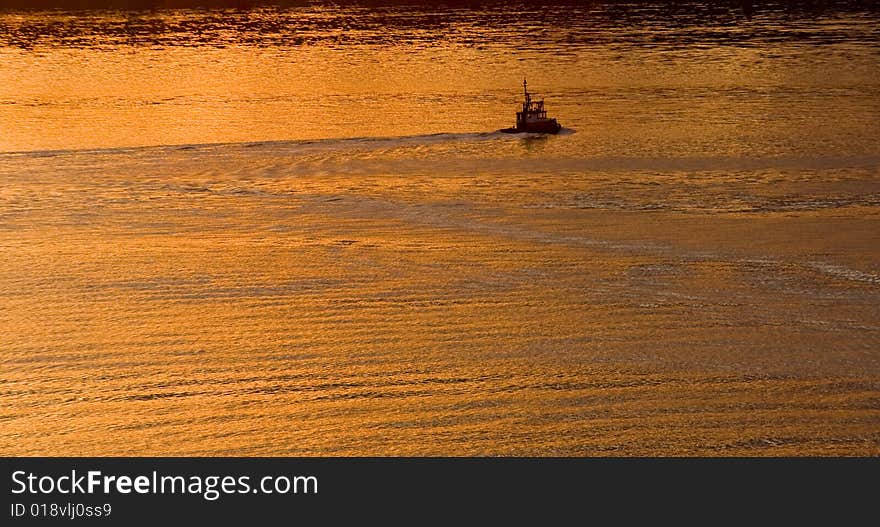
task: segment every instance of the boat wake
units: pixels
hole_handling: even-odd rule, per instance
[[[330,138],[299,140],[279,140],[226,143],[210,143],[159,145],[151,145],[124,147],[0,152],[0,158],[11,158],[28,157],[32,158],[90,154],[130,154],[172,151],[184,151],[203,152],[238,148],[255,149],[285,150],[289,152],[315,150],[343,150],[372,149],[415,146],[423,146],[446,143],[458,143],[504,139],[509,137],[499,131],[475,132],[453,133],[447,132],[397,136],[374,136],[343,138]]]

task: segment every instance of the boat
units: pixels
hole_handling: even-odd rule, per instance
[[[539,100],[533,100],[527,89],[527,80],[523,79],[524,97],[521,111],[516,112],[516,126],[499,130],[504,133],[543,133],[554,134],[559,132],[562,128],[555,118],[548,118],[543,99]]]

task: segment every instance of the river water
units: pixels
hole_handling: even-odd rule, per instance
[[[2,11],[0,20],[0,455],[880,455],[880,59],[880,13],[847,6],[806,11],[771,5],[748,12],[714,3],[577,5],[503,2],[475,7],[314,5],[244,10]],[[503,135],[496,130],[512,125],[524,79],[565,128],[558,136]]]

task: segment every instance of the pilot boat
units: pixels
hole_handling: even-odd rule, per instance
[[[522,110],[516,113],[516,126],[499,130],[504,133],[546,133],[555,134],[562,128],[555,118],[547,118],[547,112],[544,108],[544,100],[533,100],[527,89],[527,83],[525,79],[523,80],[524,96],[524,100],[522,104]]]

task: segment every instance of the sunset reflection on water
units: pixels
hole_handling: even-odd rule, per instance
[[[880,347],[880,233],[878,20],[876,13],[856,11],[668,11],[655,7],[539,6],[505,3],[489,9],[327,7],[131,12],[0,12],[0,401],[0,453],[7,455],[875,455],[880,453],[877,351]],[[557,137],[509,136],[496,130],[512,125],[524,79],[565,127]]]

